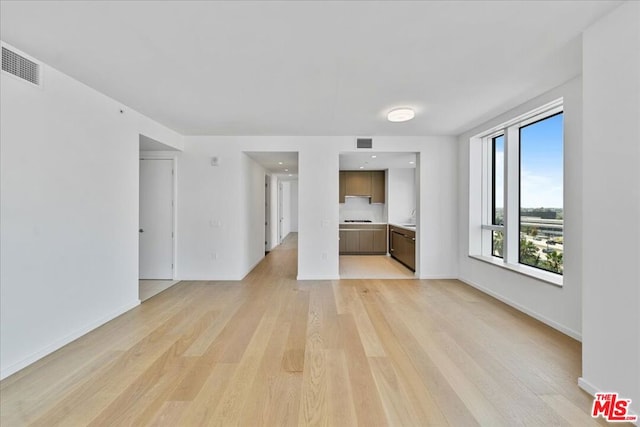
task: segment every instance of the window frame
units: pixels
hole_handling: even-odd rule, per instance
[[[521,186],[520,129],[564,112],[563,98],[559,98],[538,108],[492,128],[471,138],[470,142],[470,233],[469,256],[558,286],[563,286],[563,274],[556,273],[540,268],[520,263],[520,192]],[[503,225],[495,225],[495,196],[494,192],[495,172],[495,150],[494,139],[504,134],[503,189]],[[503,235],[503,243],[502,258],[493,254],[493,235],[494,231],[501,231]],[[480,195],[471,196],[473,186],[478,190],[478,184],[474,184],[474,179],[481,178]],[[564,126],[563,128],[563,154],[565,150]],[[471,165],[475,161],[480,161],[480,165]]]
[[[522,182],[521,178],[522,174],[522,129],[536,124],[545,120],[547,120],[564,113],[563,109],[554,108],[545,114],[536,116],[533,121],[527,120],[526,124],[518,124],[518,152],[519,156],[518,161],[518,227],[518,237],[522,232],[522,223],[521,219],[522,211],[522,193],[521,195]],[[521,260],[521,254],[519,249],[518,254],[518,264],[544,271],[561,276],[563,276],[563,274],[553,272],[544,268],[523,263]],[[564,156],[564,135],[563,138],[562,146],[563,158]],[[563,176],[564,174],[564,166],[563,168]],[[564,192],[564,184],[563,186],[563,194]],[[563,133],[564,131],[564,125],[563,127]]]

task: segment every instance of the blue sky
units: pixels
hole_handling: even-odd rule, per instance
[[[520,137],[521,173],[521,207],[526,208],[563,208],[563,115],[559,114],[522,128]]]
[[[559,114],[542,121],[521,128],[521,135],[520,139],[521,147],[521,208],[563,208],[563,115]],[[498,137],[496,141],[496,207],[504,207],[502,192],[503,184],[503,171],[504,137]]]

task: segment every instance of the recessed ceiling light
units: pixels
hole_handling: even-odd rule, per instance
[[[286,173],[287,171],[288,173],[289,169],[284,169]]]
[[[364,169],[364,166],[361,166],[358,168],[363,169]]]
[[[415,113],[413,109],[404,107],[402,108],[397,108],[390,111],[387,116],[388,120],[392,122],[404,122],[412,119],[415,117]]]
[[[291,174],[287,175],[290,177],[293,175]]]
[[[412,164],[416,163],[413,161],[408,162],[411,164]]]
[[[279,165],[282,165],[284,163],[282,162],[278,162]]]
[[[377,158],[377,156],[376,155],[372,155],[371,158]]]

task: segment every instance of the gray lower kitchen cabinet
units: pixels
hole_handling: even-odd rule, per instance
[[[347,244],[346,236],[347,232],[340,229],[339,234],[339,253],[346,253],[346,242]]]
[[[339,245],[340,254],[348,255],[371,254],[387,254],[387,224],[340,224],[339,236],[340,240]]]
[[[348,229],[345,233],[345,253],[349,253],[354,254],[359,252],[359,246],[360,248],[359,239],[359,232],[355,232]]]
[[[373,231],[373,252],[378,253],[387,254],[387,230],[385,226],[385,229],[377,230]]]
[[[389,249],[391,256],[415,272],[415,232],[410,230],[393,226],[389,226]]]
[[[363,230],[358,232],[359,240],[359,252],[365,253],[369,253],[373,252],[373,238],[374,230]]]

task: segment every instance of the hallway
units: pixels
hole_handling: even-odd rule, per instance
[[[332,426],[423,425],[599,425],[588,414],[592,399],[575,385],[580,372],[580,343],[455,280],[382,280],[296,281],[297,234],[292,234],[240,282],[203,282],[183,281],[141,305],[1,382],[1,425],[156,425],[179,426],[216,425],[268,426],[320,424]]]

